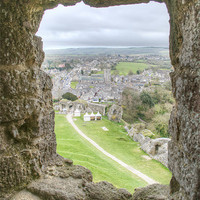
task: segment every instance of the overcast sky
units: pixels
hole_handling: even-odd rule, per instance
[[[37,34],[43,38],[44,45],[44,49],[54,49],[72,47],[105,46],[164,46],[168,46],[169,40],[169,16],[166,8],[164,4],[154,3],[153,2],[148,4],[144,4],[120,6],[105,8],[92,8],[82,3],[77,4],[76,6],[64,7],[60,5],[56,9],[46,11]]]

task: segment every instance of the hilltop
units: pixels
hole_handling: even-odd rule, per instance
[[[105,47],[89,47],[85,48],[75,48],[57,49],[45,50],[46,55],[72,55],[76,56],[85,55],[114,55],[118,54],[123,55],[139,55],[144,54],[155,55],[153,54],[162,55],[169,55],[169,48],[167,47],[129,47],[117,48],[111,47],[113,48]]]

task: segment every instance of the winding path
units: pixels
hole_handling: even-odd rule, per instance
[[[144,174],[130,166],[125,163],[111,154],[106,151],[91,139],[87,136],[77,127],[72,118],[72,115],[68,114],[66,118],[67,118],[68,121],[78,133],[88,141],[96,148],[100,151],[105,155],[115,161],[122,166],[131,172],[139,177],[145,181],[149,184],[152,184],[159,183],[157,182]]]

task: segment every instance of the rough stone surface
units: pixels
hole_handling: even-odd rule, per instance
[[[53,8],[60,3],[67,5],[73,5],[80,0],[1,0],[0,3],[0,192],[0,199],[10,199],[10,194],[15,191],[25,188],[27,184],[33,180],[43,176],[47,167],[63,163],[63,159],[56,154],[56,143],[54,131],[54,113],[52,108],[51,93],[51,89],[52,85],[50,79],[40,68],[44,55],[42,48],[41,38],[34,36],[37,31],[45,9]],[[171,74],[173,92],[176,102],[170,120],[170,131],[172,139],[169,145],[169,166],[172,171],[174,179],[171,184],[171,194],[173,199],[192,200],[200,199],[200,99],[200,0],[164,0],[167,6],[170,17],[170,54],[174,70]],[[151,0],[84,0],[88,5],[100,7],[123,4],[142,3],[146,3]],[[174,185],[179,185],[177,192],[173,188]]]
[[[144,188],[137,188],[134,193],[133,196],[133,200],[169,200],[170,193],[169,186],[164,185],[154,184],[155,185],[151,185]]]
[[[26,190],[24,190],[20,192],[11,198],[11,200],[41,200],[38,196],[34,195]]]
[[[163,0],[108,0],[110,1],[106,0],[83,0],[85,3],[91,6],[98,7],[105,7],[117,5],[132,4],[147,3],[151,2],[150,1],[163,2]]]
[[[42,199],[55,200],[59,200],[78,199],[85,199],[86,197],[86,195],[84,191],[83,192],[84,187],[81,186],[84,184],[84,180],[82,179],[75,179],[71,177],[65,178],[52,177],[51,179],[41,179],[37,181],[32,183],[28,186],[28,190],[32,193],[37,195],[38,196]]]
[[[108,112],[108,119],[112,121],[119,122],[121,121],[122,117],[123,111],[122,107],[115,104],[113,104],[110,108]]]
[[[140,143],[141,149],[145,151],[150,157],[156,160],[157,160],[167,167],[168,167],[168,142],[171,140],[167,138],[162,138],[152,139],[146,136],[142,133],[142,131],[137,132],[139,131],[137,129],[132,127],[128,132],[128,135],[135,141]],[[148,132],[152,132],[151,131],[148,130]],[[154,133],[150,133],[152,134]]]
[[[170,121],[170,132],[172,139],[169,145],[169,167],[180,186],[180,195],[181,199],[186,199],[195,200],[200,199],[200,53],[200,0],[181,1],[177,0],[175,1],[169,1],[168,6],[171,20],[170,43],[170,51],[172,63],[175,70],[171,74],[173,93],[176,100],[176,104],[173,110]]]
[[[171,139],[163,138],[160,138],[156,139],[152,139],[148,142],[147,142],[142,145],[141,146],[142,149],[150,155],[153,159],[157,160],[167,167],[168,167],[168,143],[170,140]]]
[[[22,188],[32,179],[40,176],[42,172],[42,168],[50,164],[57,162],[60,158],[56,153],[56,143],[54,131],[54,112],[52,108],[51,92],[52,84],[50,78],[42,71],[38,69],[26,69],[22,70],[16,69],[8,69],[4,70],[0,69],[0,76],[1,84],[4,86],[1,91],[0,106],[0,118],[1,122],[0,127],[0,184],[1,193],[0,196],[10,188],[17,189]]]
[[[127,200],[132,198],[132,195],[124,189],[116,189],[113,185],[106,182],[92,183],[92,175],[90,171],[85,168],[80,166],[66,165],[62,165],[56,167],[54,166],[48,167],[46,171],[44,176],[37,180],[32,182],[27,186],[27,190],[24,190],[13,197],[12,200],[55,200],[94,200],[92,199],[101,200]]]
[[[86,185],[87,196],[89,200],[91,199],[91,200],[95,199],[96,200],[126,200],[131,199],[132,195],[130,193],[123,189],[116,189],[112,184],[105,182],[101,182],[94,184],[95,183],[90,183]]]

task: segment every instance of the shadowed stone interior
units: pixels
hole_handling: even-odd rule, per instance
[[[52,83],[50,77],[40,69],[44,56],[41,39],[35,36],[45,10],[53,8],[60,3],[66,6],[76,4],[80,0],[0,0],[0,7],[0,200],[10,199],[16,191],[24,190],[13,199],[21,199],[26,196],[31,199],[97,199],[101,200],[106,199],[135,199],[127,191],[115,188],[110,184],[103,182],[96,184],[92,183],[92,174],[86,169],[79,166],[73,166],[71,161],[63,158],[56,153],[56,140],[54,130],[54,114],[51,95]],[[154,0],[158,2],[165,2],[170,16],[170,57],[175,70],[171,74],[173,92],[176,102],[171,115],[170,124],[170,131],[172,139],[169,145],[169,166],[173,174],[171,182],[171,196],[166,197],[166,192],[161,193],[167,198],[172,199],[184,199],[195,200],[200,199],[200,80],[200,0]],[[147,3],[151,0],[83,0],[86,4],[97,7],[102,7],[114,5],[142,3]],[[145,198],[150,199],[151,187],[137,193],[137,199],[141,199],[138,195],[145,193]],[[53,179],[58,184],[52,184]],[[154,188],[165,188],[156,186]],[[75,190],[70,189],[71,185]]]

